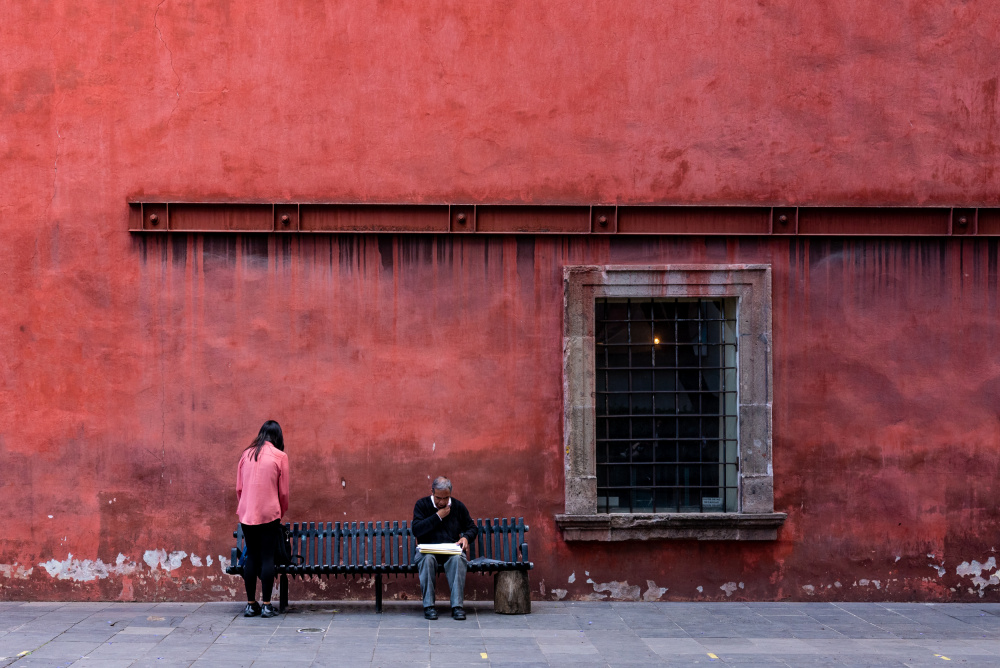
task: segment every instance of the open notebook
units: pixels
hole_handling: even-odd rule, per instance
[[[462,549],[457,543],[442,543],[432,544],[431,543],[418,545],[418,549],[420,553],[454,555],[462,554]]]

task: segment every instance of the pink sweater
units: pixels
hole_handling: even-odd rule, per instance
[[[253,458],[253,450],[244,450],[238,465],[237,478],[238,516],[241,523],[251,525],[264,524],[282,518],[288,509],[289,497],[289,470],[287,454],[277,449],[269,442],[265,443],[256,462]]]

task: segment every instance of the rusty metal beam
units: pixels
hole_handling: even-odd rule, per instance
[[[302,234],[359,233],[604,235],[825,236],[1000,236],[1000,208],[952,207],[806,207],[602,205],[396,204],[288,203],[130,202],[130,232],[143,233],[294,233]]]

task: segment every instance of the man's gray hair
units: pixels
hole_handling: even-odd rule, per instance
[[[432,484],[432,490],[442,491],[446,490],[450,492],[452,491],[452,485],[451,481],[447,477],[440,476],[435,478]]]

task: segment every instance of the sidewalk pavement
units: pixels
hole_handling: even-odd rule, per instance
[[[446,605],[439,605],[441,620],[425,621],[419,603],[386,602],[384,614],[375,614],[373,602],[294,602],[286,613],[273,619],[243,618],[241,603],[36,603],[0,602],[0,667],[204,667],[411,666],[541,667],[738,665],[743,666],[1000,666],[1000,604],[842,603],[692,603],[533,602],[530,616],[495,615],[491,603],[469,603],[467,622],[452,621]]]

